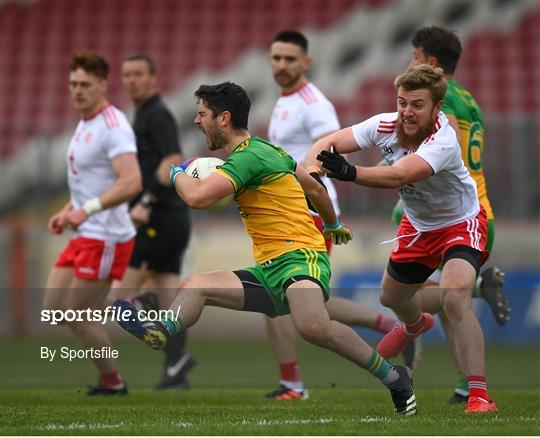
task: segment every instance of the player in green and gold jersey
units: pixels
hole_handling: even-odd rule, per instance
[[[329,296],[330,267],[323,237],[314,224],[306,200],[306,195],[323,219],[325,235],[330,236],[335,244],[347,243],[352,237],[350,230],[339,222],[324,186],[311,176],[282,149],[258,137],[252,137],[247,128],[250,101],[245,91],[238,85],[227,82],[216,85],[203,85],[194,93],[199,101],[195,122],[206,137],[209,150],[223,149],[229,156],[221,168],[204,179],[196,179],[185,175],[186,163],[171,169],[171,183],[185,202],[193,208],[205,208],[233,193],[246,229],[252,240],[256,265],[242,270],[199,273],[188,276],[180,282],[179,291],[170,308],[175,314],[156,321],[146,322],[138,319],[134,306],[127,301],[117,300],[114,305],[130,317],[118,321],[123,328],[155,349],[162,349],[170,337],[196,323],[205,305],[212,305],[237,310],[257,312],[273,317],[290,313],[295,327],[302,337],[310,342],[333,351],[365,369],[377,378],[390,390],[397,414],[411,415],[416,413],[416,403],[412,383],[406,367],[392,365],[384,359],[348,326],[330,319],[325,303]]]
[[[480,204],[485,208],[488,220],[488,240],[486,248],[491,253],[494,238],[495,226],[493,211],[487,195],[487,189],[482,164],[482,155],[484,144],[484,119],[479,106],[471,94],[455,81],[454,75],[462,50],[461,44],[456,34],[441,27],[431,26],[417,30],[412,39],[414,49],[411,64],[426,64],[442,68],[448,83],[448,88],[445,94],[442,109],[456,133],[461,146],[463,160],[476,184]],[[511,310],[507,299],[502,291],[504,275],[497,267],[485,269],[479,276],[475,293],[478,297],[482,297],[489,303],[497,323],[504,326],[509,319]],[[423,311],[439,312],[440,319],[450,344],[453,349],[452,333],[445,315],[440,308],[439,292],[436,288],[440,279],[440,270],[436,270],[421,292]],[[468,394],[467,378],[461,373],[453,395],[447,402],[458,403],[467,402]],[[399,201],[392,214],[392,221],[398,225],[403,215],[403,210]]]

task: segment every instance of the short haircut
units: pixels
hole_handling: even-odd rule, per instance
[[[149,71],[151,74],[155,74],[157,69],[156,66],[154,59],[148,54],[143,52],[132,52],[134,53],[130,53],[124,57],[123,62],[130,61],[144,61],[148,64]]]
[[[69,71],[72,72],[80,68],[86,72],[95,76],[101,79],[107,79],[109,71],[109,65],[104,56],[94,51],[88,49],[84,49],[75,53],[72,57],[69,64]]]
[[[231,124],[234,129],[247,129],[248,125],[248,120],[251,103],[246,91],[240,86],[229,81],[215,85],[201,85],[194,93],[196,98],[204,103],[213,112],[214,117],[227,110],[231,115]]]
[[[273,42],[281,42],[294,44],[300,46],[306,54],[308,51],[308,41],[306,37],[301,32],[294,30],[283,30],[278,32],[274,38]]]
[[[420,89],[426,89],[430,90],[433,99],[433,103],[436,104],[442,100],[447,90],[447,82],[444,76],[443,70],[439,67],[435,68],[426,64],[421,64],[409,68],[395,79],[394,83],[396,90],[401,87],[406,91],[412,91]]]
[[[412,39],[412,45],[416,48],[422,48],[425,54],[435,57],[443,69],[445,73],[452,74],[455,72],[462,50],[461,42],[455,32],[436,26],[432,26],[422,28],[416,31]]]

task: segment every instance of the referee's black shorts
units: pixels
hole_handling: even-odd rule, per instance
[[[184,254],[189,242],[191,227],[191,221],[189,208],[167,208],[156,206],[152,210],[148,224],[140,226],[137,231],[135,246],[129,266],[139,269],[145,267],[149,270],[160,273],[172,273],[179,274],[182,264]]]

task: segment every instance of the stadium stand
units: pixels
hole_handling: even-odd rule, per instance
[[[2,155],[6,156],[13,152],[21,142],[33,135],[53,135],[64,129],[74,117],[65,97],[65,73],[66,61],[76,48],[87,47],[102,50],[111,60],[110,98],[121,105],[127,103],[116,74],[121,59],[128,51],[143,50],[154,53],[160,67],[162,88],[167,91],[182,84],[182,79],[198,69],[217,70],[230,63],[249,46],[262,48],[267,44],[269,36],[282,27],[311,26],[324,27],[335,21],[355,5],[370,6],[384,4],[385,0],[368,0],[364,1],[344,0],[329,2],[318,1],[309,2],[282,0],[277,1],[263,0],[252,2],[210,0],[165,2],[120,0],[108,2],[57,0],[30,2],[9,2],[0,8],[0,26],[5,37],[5,50],[1,66],[2,77],[10,78],[3,83],[1,111],[5,123],[2,132]],[[39,81],[35,79],[35,71],[41,72]]]
[[[289,0],[244,2],[219,0],[164,2],[118,0],[111,2],[49,0],[29,2],[7,2],[0,5],[0,24],[3,55],[0,64],[1,86],[0,117],[2,121],[0,153],[7,180],[23,172],[29,176],[46,162],[48,188],[64,184],[64,150],[76,120],[67,97],[65,65],[71,53],[82,46],[101,50],[111,59],[110,96],[115,106],[126,107],[127,100],[120,86],[119,67],[122,58],[128,51],[143,50],[153,53],[160,68],[160,82],[166,99],[179,118],[187,153],[202,153],[200,135],[193,127],[193,91],[201,82],[236,81],[249,91],[253,101],[251,124],[262,135],[277,93],[265,65],[266,49],[274,32],[284,27],[299,27],[308,34],[316,62],[312,72],[313,79],[336,104],[343,125],[353,123],[377,112],[386,111],[394,107],[392,78],[407,65],[411,50],[409,40],[414,28],[435,23],[458,29],[465,46],[464,56],[457,74],[458,80],[473,93],[486,113],[504,115],[519,114],[532,118],[540,112],[539,92],[540,86],[540,8],[537,2],[528,0],[469,2],[428,2],[381,0],[342,0],[334,2]],[[38,184],[29,177],[24,183],[12,185],[3,192],[0,209],[4,210]]]

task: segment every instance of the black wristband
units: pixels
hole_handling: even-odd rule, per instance
[[[162,186],[157,177],[157,175],[154,175],[154,177],[151,183],[146,192],[150,194],[153,198],[153,199],[157,198],[157,193],[159,193],[160,189]]]
[[[155,202],[155,199],[153,195],[148,191],[147,191],[142,194],[142,195],[139,201],[143,206],[147,208],[151,208]]]

